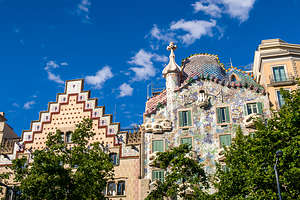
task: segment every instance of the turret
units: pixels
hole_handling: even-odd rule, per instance
[[[167,109],[170,116],[169,116],[171,120],[174,119],[173,112],[175,104],[175,94],[174,90],[179,86],[179,79],[180,67],[176,64],[174,50],[176,50],[177,47],[172,41],[167,48],[167,50],[171,51],[170,54],[169,58],[169,62],[167,66],[164,69],[162,73],[164,78],[166,79],[167,102]]]

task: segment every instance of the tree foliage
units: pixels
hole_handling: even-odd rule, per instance
[[[153,189],[145,200],[158,200],[166,198],[171,199],[176,199],[176,197],[180,197],[187,200],[190,199],[202,199],[208,195],[203,191],[209,187],[208,183],[208,179],[202,166],[199,162],[192,158],[191,154],[192,154],[190,147],[186,144],[174,148],[166,152],[159,152],[155,160],[155,165],[167,172],[163,182],[158,180],[154,190]]]
[[[95,134],[91,132],[92,122],[90,119],[84,119],[83,122],[77,125],[75,130],[72,134],[72,148],[62,140],[59,129],[55,134],[49,134],[47,138],[46,148],[42,150],[35,150],[32,154],[33,162],[28,162],[26,157],[14,160],[12,168],[15,175],[15,181],[19,183],[19,189],[21,192],[21,199],[40,200],[64,200],[101,199],[105,199],[102,192],[106,187],[107,181],[113,177],[113,165],[108,155],[102,151],[101,145],[98,142],[91,144],[87,140]]]
[[[226,157],[225,162],[229,170],[224,171],[219,167],[216,174],[217,180],[216,187],[218,191],[215,198],[221,200],[253,199],[257,200],[274,199],[278,199],[274,166],[276,159],[275,154],[277,150],[283,150],[283,155],[279,160],[277,168],[279,176],[282,198],[288,200],[300,199],[300,134],[300,89],[290,92],[281,90],[286,104],[277,112],[274,111],[271,118],[265,121],[259,119],[256,123],[256,130],[253,136],[244,136],[239,128],[236,135],[233,145],[224,152]]]

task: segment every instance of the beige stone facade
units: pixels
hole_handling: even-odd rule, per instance
[[[284,103],[279,90],[282,88],[288,90],[293,90],[297,87],[296,83],[296,78],[298,78],[300,73],[300,44],[290,44],[286,42],[279,39],[271,39],[269,40],[263,40],[255,53],[253,71],[254,76],[259,84],[263,85],[266,88],[272,108],[276,110],[280,108]]]
[[[135,200],[139,200],[140,182],[140,161],[139,157],[140,147],[140,141],[136,135],[137,133],[129,133],[120,131],[120,123],[112,123],[112,115],[104,113],[105,107],[97,105],[97,99],[90,98],[90,91],[83,91],[83,80],[71,80],[66,82],[65,92],[57,94],[57,98],[55,102],[50,102],[48,106],[48,110],[40,112],[39,120],[32,121],[30,130],[23,130],[21,142],[14,149],[11,154],[12,159],[25,155],[29,155],[31,151],[44,149],[48,134],[53,133],[58,129],[63,132],[64,141],[72,147],[71,134],[77,124],[81,122],[83,118],[91,118],[93,122],[92,131],[96,134],[90,139],[90,143],[98,141],[105,147],[109,149],[110,154],[114,160],[115,168],[115,175],[114,180],[110,182],[110,188],[107,188],[106,194],[109,199]],[[126,141],[130,141],[130,145],[126,145]],[[122,189],[118,191],[118,186]],[[119,185],[122,184],[122,188]]]

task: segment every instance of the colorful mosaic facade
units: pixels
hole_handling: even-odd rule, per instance
[[[253,80],[252,75],[232,67],[226,71],[216,55],[202,54],[197,54],[183,60],[182,65],[179,72],[163,73],[166,80],[166,89],[156,96],[149,99],[146,103],[146,107],[144,115],[144,122],[142,126],[144,137],[144,142],[143,146],[144,154],[144,164],[143,168],[144,178],[153,182],[159,169],[152,165],[156,151],[165,151],[175,146],[185,143],[191,144],[194,154],[194,158],[205,165],[205,168],[208,173],[214,173],[216,162],[222,161],[223,157],[220,153],[225,145],[230,145],[232,139],[235,135],[237,127],[240,125],[246,135],[253,130],[253,116],[264,118],[269,116],[269,103],[268,98],[263,87],[259,85]],[[163,71],[165,72],[170,67],[170,63],[174,63],[174,49],[171,49],[170,62]]]

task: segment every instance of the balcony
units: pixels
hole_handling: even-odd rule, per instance
[[[275,79],[273,75],[271,75],[269,76],[270,82],[270,84],[268,84],[268,87],[273,86],[285,86],[292,85],[296,84],[296,77],[294,75],[290,74],[286,75],[286,77],[282,77],[279,79]]]

